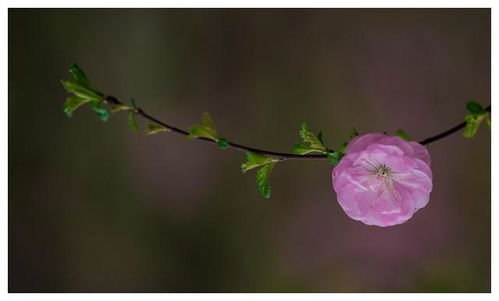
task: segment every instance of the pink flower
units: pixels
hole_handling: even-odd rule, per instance
[[[406,222],[419,209],[424,207],[428,203],[432,185],[431,159],[426,148],[417,142],[407,141],[395,136],[388,136],[377,133],[371,133],[354,138],[348,143],[345,155],[333,170],[332,175],[333,186],[339,203],[347,215],[353,219],[360,221],[368,225],[385,226],[390,226]]]

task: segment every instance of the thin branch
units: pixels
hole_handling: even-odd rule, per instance
[[[294,154],[276,152],[264,150],[238,144],[233,142],[227,141],[229,143],[227,148],[245,152],[249,151],[256,153],[270,155],[276,157],[281,160],[292,159],[296,160],[313,159],[326,159],[326,155],[306,155],[306,156]],[[167,124],[153,117],[146,113],[141,109],[137,107],[137,114],[148,120],[156,123],[169,129],[173,132],[187,137],[190,133],[186,131]],[[198,139],[217,144],[214,140],[202,137],[196,138]]]
[[[419,143],[423,145],[427,145],[434,142],[444,138],[455,133],[456,132],[466,127],[466,122],[463,122],[446,131],[436,135],[432,137],[427,138],[419,142]],[[491,112],[491,105],[490,105],[484,109],[488,112]]]
[[[245,152],[252,152],[272,156],[280,160],[323,160],[327,159],[327,156],[322,154],[318,155],[301,155],[289,153],[284,153],[265,150],[239,144],[227,140],[228,144],[227,148]],[[144,112],[141,108],[135,108],[135,113],[148,120],[164,127],[179,135],[188,136],[189,132],[171,125],[165,123]],[[465,127],[466,122],[464,122],[440,134],[425,139],[419,142],[420,144],[425,145],[432,143],[448,136],[456,132]],[[123,105],[119,100],[112,96],[106,96],[106,102],[116,105]],[[208,138],[200,137],[196,139],[207,141],[216,144],[218,143]],[[490,105],[486,109],[489,113],[492,107]]]

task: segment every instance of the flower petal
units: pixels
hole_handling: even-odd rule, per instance
[[[347,148],[346,149],[347,153],[352,153],[360,151],[366,149],[370,144],[374,143],[379,140],[386,136],[382,134],[378,133],[371,133],[359,136],[358,136],[354,138],[347,144]]]
[[[383,138],[376,142],[377,144],[392,145],[399,147],[404,153],[405,155],[410,157],[414,157],[415,153],[415,151],[411,144],[407,141],[397,136],[387,136]]]
[[[429,167],[431,167],[431,160],[430,155],[426,147],[418,143],[419,142],[410,141],[409,143],[413,148],[415,152],[415,157],[422,160],[423,161],[428,164]]]

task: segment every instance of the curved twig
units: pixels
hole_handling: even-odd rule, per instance
[[[252,152],[272,156],[280,160],[323,160],[327,159],[327,156],[323,154],[315,155],[301,155],[289,153],[284,153],[265,150],[239,144],[227,140],[228,144],[227,148],[245,152]],[[162,126],[179,135],[188,136],[189,132],[171,125],[165,123],[146,113],[140,108],[136,108],[135,111],[137,115],[139,115],[148,120]],[[466,126],[466,122],[462,122],[448,130],[434,136],[425,139],[419,142],[421,145],[427,145],[444,138],[462,129]],[[110,104],[119,105],[123,105],[119,100],[112,96],[107,96],[105,100]],[[208,138],[199,137],[198,139],[217,144],[218,143]],[[490,104],[485,110],[489,112],[492,110]]]

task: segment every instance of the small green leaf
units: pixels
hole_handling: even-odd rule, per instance
[[[148,127],[144,132],[145,135],[150,135],[165,131],[170,131],[168,128],[154,124],[150,123],[149,122]]]
[[[303,123],[299,133],[300,133],[300,137],[302,138],[303,142],[308,143],[310,148],[314,149],[321,152],[326,153],[327,150],[322,141],[322,133],[318,133],[320,134],[320,139],[318,135],[317,137],[313,132],[311,132],[306,123]]]
[[[406,132],[401,129],[397,129],[395,135],[407,141],[410,141],[410,137],[409,136]]]
[[[214,142],[218,142],[219,138],[218,134],[216,130],[213,122],[209,114],[205,112],[202,116],[202,120],[200,124],[197,124],[189,128],[189,134],[187,137],[191,139],[196,138],[202,137],[210,139],[216,141]]]
[[[301,143],[298,143],[294,145],[293,152],[294,154],[303,155],[315,152],[318,152],[318,150],[310,148],[309,146]]]
[[[93,86],[89,81],[82,69],[75,64],[68,69],[71,75],[69,80],[62,80],[61,82],[67,92],[74,94],[74,97],[70,97],[66,102],[64,108],[65,111],[70,117],[77,108],[85,103],[90,102],[92,106],[92,110],[94,110],[102,121],[107,121],[110,113],[107,109],[100,107],[100,105],[104,98],[104,95]]]
[[[134,98],[132,98],[131,101],[132,106],[135,110],[137,107],[136,102]]]
[[[469,112],[476,115],[486,113],[486,112],[482,106],[478,103],[474,101],[470,101],[466,103],[466,107]]]
[[[129,106],[121,104],[117,104],[119,105],[112,105],[111,112],[112,113],[113,113],[120,111],[133,110],[133,108]]]
[[[136,119],[136,115],[135,112],[130,112],[128,116],[128,123],[129,127],[132,131],[137,132],[139,131],[138,126]]]
[[[468,138],[471,138],[475,136],[481,123],[485,117],[489,114],[476,115],[471,113],[465,116],[466,126],[463,135]]]
[[[486,120],[486,122],[489,127],[490,129],[491,127],[491,119],[490,114],[488,114]]]
[[[479,123],[476,119],[472,114],[468,114],[465,118],[466,124],[465,131],[464,129],[463,135],[468,138],[471,138],[475,136],[477,131],[479,127]]]
[[[302,155],[314,152],[317,152],[325,154],[328,151],[324,144],[323,139],[323,132],[321,131],[316,135],[312,132],[311,132],[306,123],[303,123],[300,129],[299,133],[304,143],[298,143],[294,145],[293,153],[296,154]]]
[[[97,107],[103,99],[104,95],[93,86],[90,82],[81,68],[78,65],[74,64],[68,69],[71,75],[69,80],[62,80],[61,82],[67,92],[72,93],[80,98],[87,99],[91,102]]]
[[[82,69],[75,64],[68,69],[71,75],[69,80],[62,80],[61,82],[67,92],[74,94],[74,96],[67,99],[64,108],[65,111],[70,117],[77,108],[85,103],[90,102],[93,110],[98,114],[99,118],[103,121],[107,121],[110,114],[108,110],[100,106],[101,102],[103,101],[104,95],[95,88],[89,81]]]
[[[469,112],[465,117],[466,125],[463,135],[468,138],[471,138],[475,136],[482,121],[485,119],[486,123],[490,126],[491,122],[490,121],[490,113],[485,110],[481,105],[474,101],[470,101],[466,103],[466,107]]]
[[[96,106],[92,106],[92,108],[97,114],[101,120],[102,121],[107,121],[109,118],[110,114],[108,110],[104,108]]]
[[[271,188],[269,181],[270,174],[275,164],[279,159],[268,156],[255,153],[251,152],[246,153],[247,162],[241,165],[241,169],[243,173],[254,168],[261,167],[256,173],[256,177],[258,188],[263,197],[270,198]]]
[[[344,155],[344,153],[337,152],[333,151],[331,151],[327,153],[327,157],[330,164],[334,166],[335,166],[339,163],[341,159]]]
[[[88,99],[94,103],[98,103],[103,100],[103,95],[99,92],[92,90],[92,89],[77,82],[72,79],[71,79],[67,81],[62,80],[61,82],[67,92],[72,93],[76,96],[80,97],[81,98]]]
[[[222,138],[220,138],[217,143],[222,149],[226,149],[229,145],[229,143],[226,139]]]
[[[246,157],[247,161],[241,165],[241,169],[243,173],[247,172],[247,171],[257,167],[265,165],[270,163],[274,163],[279,161],[279,159],[251,152],[246,152]]]
[[[71,74],[72,79],[73,79],[78,82],[79,82],[88,87],[90,87],[96,89],[92,86],[83,70],[76,64],[74,64],[70,66],[69,71]]]
[[[76,96],[71,96],[67,98],[65,103],[64,106],[64,112],[69,116],[67,117],[72,117],[73,112],[82,105],[90,101],[87,99],[80,98]]]
[[[261,194],[264,198],[270,198],[271,190],[271,186],[269,182],[269,178],[275,164],[275,162],[270,163],[265,165],[257,171],[256,176],[257,185],[259,190]]]

